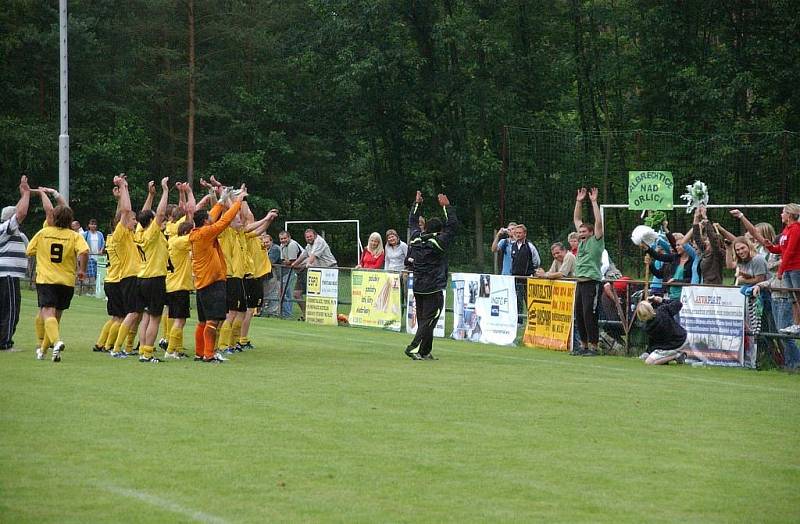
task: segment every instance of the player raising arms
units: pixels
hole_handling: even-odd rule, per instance
[[[192,266],[197,292],[198,323],[195,333],[195,359],[210,363],[219,363],[223,358],[214,352],[217,336],[217,328],[226,316],[226,280],[227,270],[223,254],[217,237],[227,228],[239,212],[242,200],[247,196],[246,186],[242,185],[231,206],[223,215],[224,205],[219,202],[208,212],[200,210],[194,212],[194,229],[188,234],[192,249]]]
[[[181,220],[175,234],[170,236],[168,243],[169,260],[167,270],[166,284],[168,313],[170,321],[162,336],[167,339],[165,358],[178,359],[185,357],[183,350],[183,333],[186,321],[190,314],[190,293],[194,288],[192,273],[191,246],[188,235],[194,227],[190,220]],[[186,200],[185,208],[186,216],[192,217],[195,210],[195,201],[190,184],[184,183],[179,183],[175,185],[179,189],[181,203]]]
[[[155,212],[150,209],[144,209],[138,214],[137,219],[142,231],[139,243],[142,262],[138,276],[138,288],[143,306],[144,312],[139,329],[140,351],[140,362],[156,363],[161,361],[154,357],[154,347],[158,332],[161,318],[166,301],[166,280],[168,260],[168,245],[162,229],[166,216],[169,189],[167,176],[161,180],[162,194]]]
[[[60,362],[65,345],[60,336],[59,323],[64,310],[69,309],[74,290],[76,275],[76,267],[78,267],[78,277],[83,280],[88,259],[89,246],[81,235],[69,228],[74,218],[70,207],[60,204],[53,209],[52,218],[54,224],[46,226],[31,239],[27,249],[27,255],[37,257],[36,285],[40,315],[43,320],[45,336],[36,354],[37,360],[43,360],[50,343],[53,342],[52,362]],[[49,201],[45,191],[40,191],[41,199]]]

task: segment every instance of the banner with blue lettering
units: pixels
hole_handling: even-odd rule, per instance
[[[745,333],[744,329],[745,307],[745,298],[736,288],[721,288],[700,286],[682,287],[681,300],[684,304],[680,314],[680,322],[687,331],[687,357],[699,360],[709,365],[732,366],[742,366],[744,362]]]
[[[454,318],[452,338],[497,345],[513,345],[517,334],[517,302],[514,278],[510,276],[483,274],[453,273],[451,278],[454,297]]]

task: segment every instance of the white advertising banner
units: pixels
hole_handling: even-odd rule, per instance
[[[454,296],[454,318],[452,339],[463,340],[500,345],[513,345],[517,335],[517,301],[514,278],[510,276],[500,275],[459,273],[452,273],[452,285]]]

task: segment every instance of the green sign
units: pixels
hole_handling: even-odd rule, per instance
[[[673,210],[673,192],[674,186],[672,173],[664,171],[629,171],[629,210]]]

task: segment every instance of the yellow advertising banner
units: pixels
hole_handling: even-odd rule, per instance
[[[401,300],[400,275],[396,273],[391,273],[376,271],[353,270],[351,283],[352,303],[349,321],[350,325],[386,328],[395,331],[400,331],[402,310],[401,309]]]
[[[307,289],[305,319],[307,323],[326,325],[337,325],[338,291],[338,269],[322,268],[308,268],[306,277]]]
[[[576,283],[569,281],[556,281],[545,279],[529,278],[527,282],[527,297],[528,321],[523,338],[524,345],[551,349],[559,351],[568,351],[571,345],[572,337],[574,302]]]

